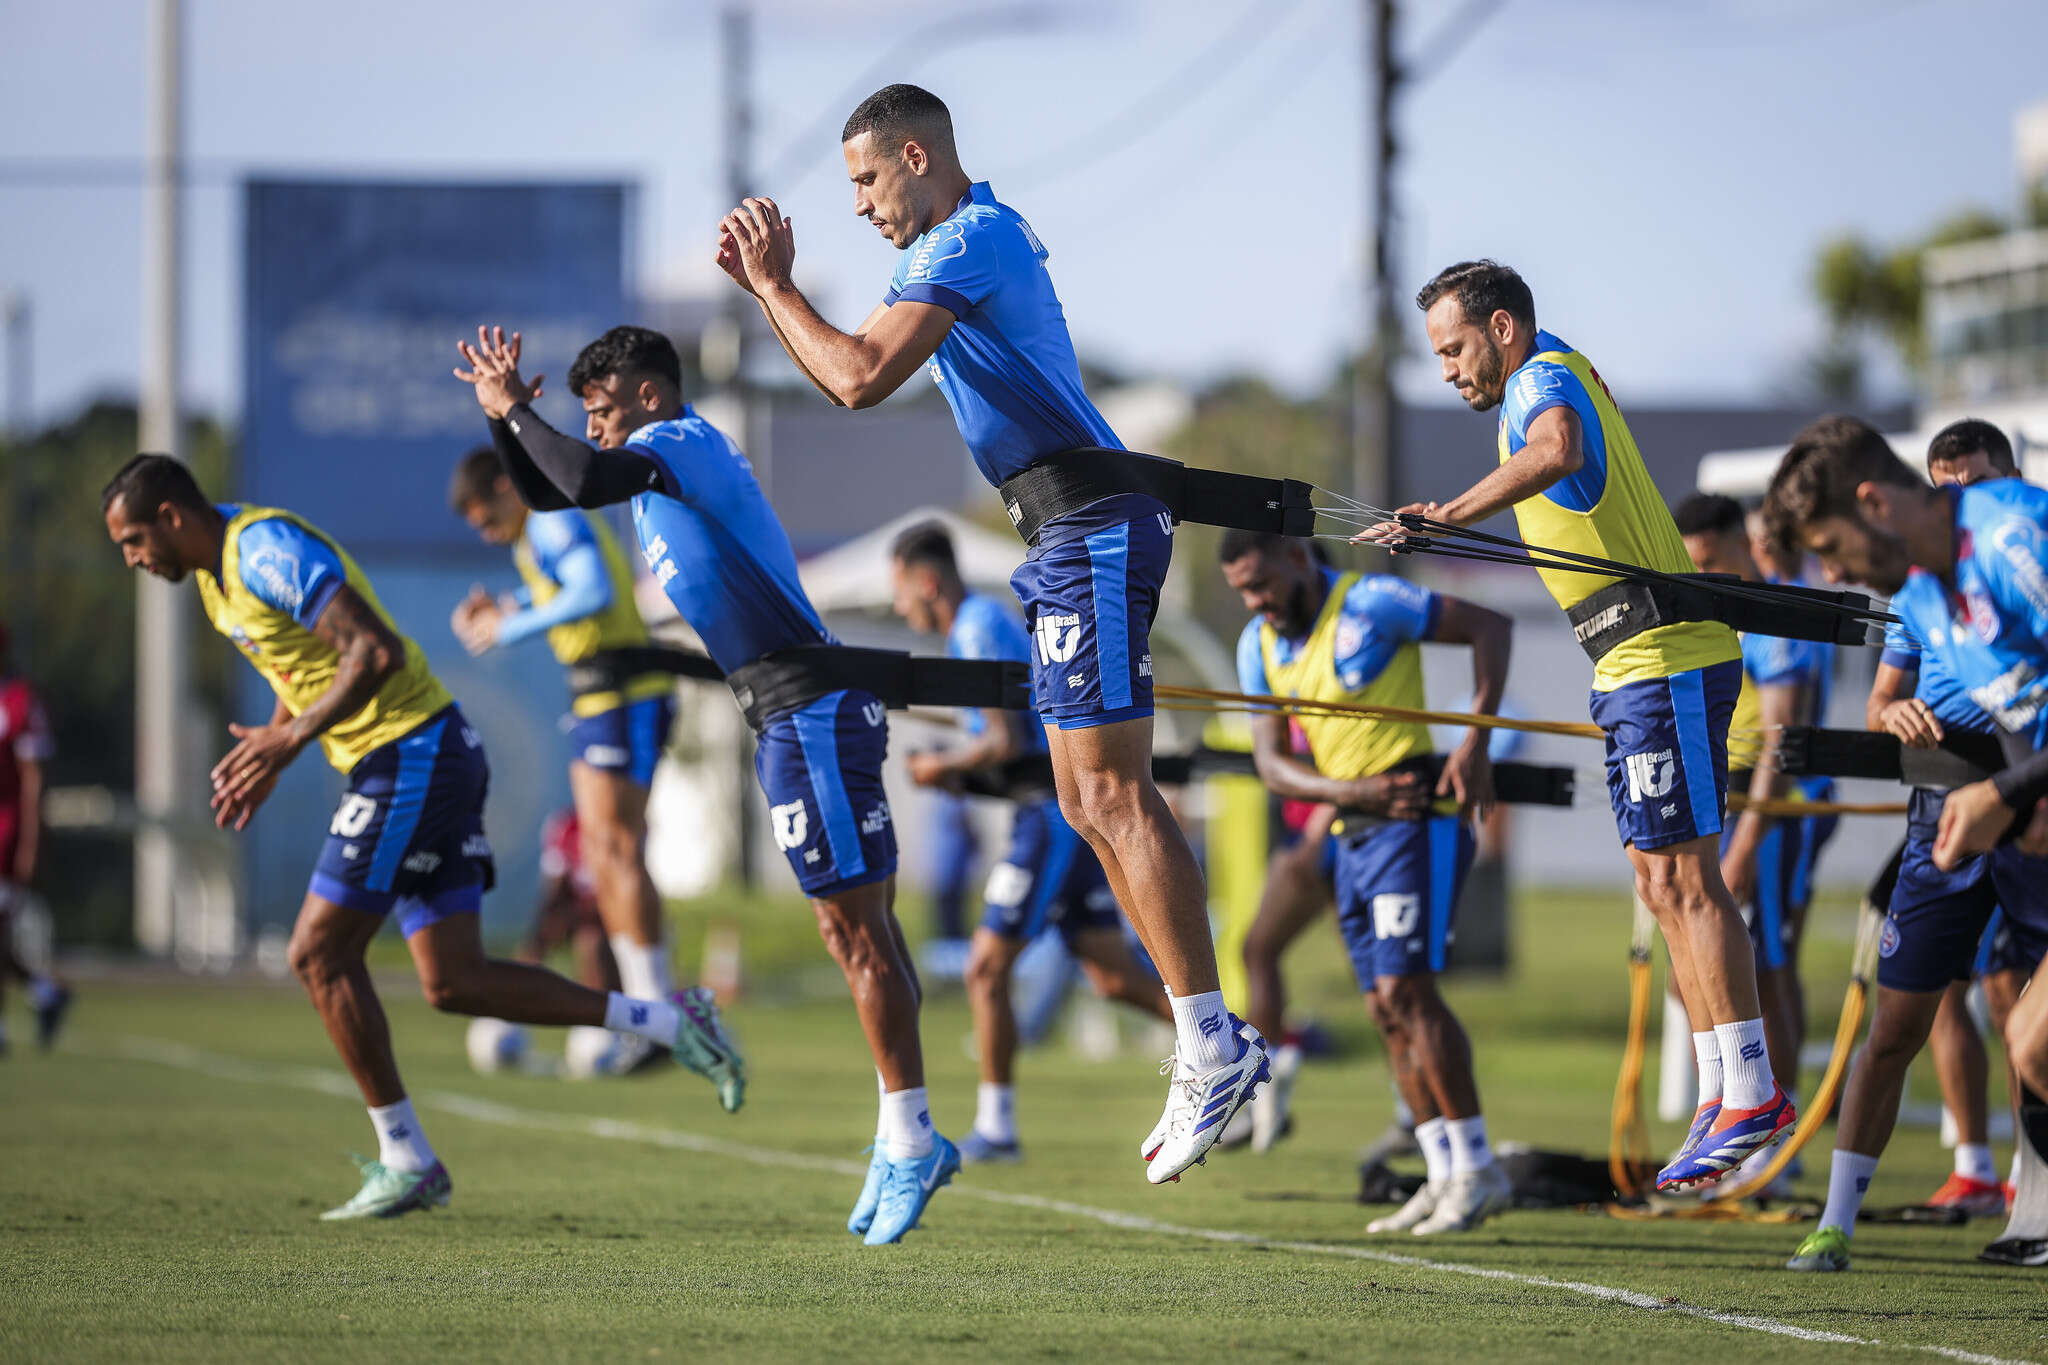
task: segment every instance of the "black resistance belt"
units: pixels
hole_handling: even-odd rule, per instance
[[[866,691],[891,709],[920,706],[1021,710],[1030,707],[1029,667],[1025,662],[917,656],[901,651],[835,646],[813,646],[774,651],[734,670],[725,678],[751,727],[759,731],[770,717],[797,708],[838,690]]]
[[[2005,747],[1997,736],[1950,730],[1935,749],[1911,748],[1889,733],[1800,726],[1784,727],[1780,741],[1780,769],[1787,776],[1820,776],[1885,780],[1944,791],[1987,779],[2007,765]]]
[[[566,670],[570,692],[575,696],[621,691],[633,680],[653,674],[666,674],[722,682],[724,673],[708,656],[666,646],[652,644],[608,650],[568,665]]]
[[[1175,521],[1304,537],[1316,533],[1311,484],[1299,481],[1193,468],[1165,458],[1123,450],[1085,447],[1049,455],[1001,484],[998,491],[1013,523],[1027,543],[1034,544],[1043,525],[1106,498],[1133,493],[1149,496],[1164,504]]]

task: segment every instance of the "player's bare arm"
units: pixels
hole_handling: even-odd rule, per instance
[[[1472,711],[1484,715],[1496,714],[1502,698],[1512,647],[1512,624],[1508,617],[1468,601],[1447,595],[1439,595],[1439,614],[1432,641],[1470,646],[1474,679]],[[1484,817],[1495,803],[1488,745],[1489,732],[1474,727],[1446,759],[1435,793],[1454,796],[1462,807]]]
[[[212,771],[213,805],[218,825],[242,829],[273,787],[279,775],[305,748],[331,727],[362,710],[404,663],[404,642],[352,587],[345,585],[336,591],[313,626],[313,633],[337,652],[337,675],[327,690],[296,716],[274,714],[271,721],[259,727],[229,726],[238,742]]]
[[[1541,412],[1529,425],[1526,445],[1466,492],[1446,503],[1415,503],[1396,509],[1458,526],[1470,526],[1542,493],[1579,470],[1585,462],[1579,420],[1569,405],[1558,405]],[[1375,524],[1353,539],[1357,542],[1393,544],[1409,534],[1397,521]]]
[[[790,278],[794,247],[787,225],[772,200],[749,198],[721,222],[721,265],[758,299],[788,356],[836,403],[852,408],[866,408],[883,401],[929,360],[956,320],[951,312],[939,305],[905,300],[875,309],[856,334],[839,331],[820,315]],[[724,261],[728,252],[736,259],[730,267]]]
[[[42,832],[42,800],[45,783],[43,763],[37,759],[17,756],[19,822],[16,839],[14,879],[23,886],[34,885]]]
[[[981,734],[965,745],[947,750],[913,753],[907,759],[908,774],[920,785],[935,787],[954,787],[964,774],[1002,764],[1024,752],[1022,713],[999,711],[985,714],[990,722]]]
[[[1286,715],[1273,711],[1252,716],[1254,764],[1258,775],[1267,788],[1282,798],[1331,804],[1351,810],[1403,820],[1419,819],[1428,813],[1432,792],[1420,773],[1386,773],[1349,780],[1329,778],[1291,752]]]
[[[1868,729],[1890,733],[1907,746],[1924,749],[1936,748],[1946,733],[1930,707],[1912,694],[1917,674],[1892,665],[1879,663],[1866,709],[1866,724]]]
[[[754,297],[776,339],[803,375],[825,397],[836,406],[845,406],[842,400],[799,360],[774,313],[756,291],[745,270],[735,236],[721,224],[719,245],[714,258],[720,269],[740,287]],[[793,219],[783,218],[780,222],[781,246],[793,271]],[[856,331],[856,335],[864,335],[887,309],[887,303],[876,307]]]

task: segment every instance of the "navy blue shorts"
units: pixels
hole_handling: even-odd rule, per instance
[[[1458,816],[1433,816],[1425,820],[1387,822],[1339,837],[1336,864],[1337,921],[1361,990],[1371,992],[1376,978],[1442,972],[1453,933],[1457,900],[1474,856],[1475,842],[1469,826]]]
[[[666,695],[631,702],[589,717],[573,717],[570,733],[575,760],[602,771],[623,773],[642,788],[648,787],[671,730],[675,713],[674,698]]]
[[[1789,964],[1804,904],[1795,898],[1803,854],[1807,822],[1802,819],[1782,819],[1771,822],[1757,848],[1755,874],[1755,894],[1750,904],[1740,907],[1751,941],[1757,968],[1764,970],[1782,969]],[[1723,830],[1721,845],[1724,854],[1733,835],[1733,824]]]
[[[897,864],[897,845],[881,772],[887,748],[886,712],[882,703],[867,692],[842,690],[768,719],[758,741],[755,762],[757,777],[769,804],[772,831],[806,895],[819,899],[894,875]]]
[[[494,883],[494,862],[482,822],[490,771],[480,738],[452,704],[406,735],[367,754],[348,775],[346,790],[333,818],[308,887],[311,893],[348,908],[384,916],[396,907],[400,927],[405,936],[454,914],[478,912],[482,893]]]
[[[1946,873],[1933,864],[1932,851],[1945,798],[1942,792],[1916,788],[1909,797],[1907,838],[1879,944],[1878,983],[1888,989],[1917,992],[1941,991],[1952,981],[1968,979],[1989,924],[2003,895],[2026,895],[2015,859],[1979,854]]]
[[[1079,934],[1098,929],[1121,930],[1119,910],[1099,861],[1090,847],[1063,818],[1054,799],[1019,805],[1015,810],[1008,849],[1003,860],[992,868],[984,889],[985,915],[981,926],[1007,939],[1028,941],[1055,927],[1071,948]]]
[[[1721,832],[1728,777],[1727,740],[1743,672],[1738,660],[1591,694],[1591,719],[1606,732],[1606,770],[1611,802],[1622,842],[1645,852]]]
[[[1813,893],[1813,878],[1819,857],[1838,830],[1840,817],[1835,815],[1805,817],[1801,822],[1804,829],[1792,893],[1792,904],[1801,910],[1810,905]],[[1838,800],[1833,778],[1807,779],[1799,784],[1807,799],[1816,802],[1833,802]]]
[[[1153,715],[1153,684],[1149,634],[1172,553],[1172,521],[1161,504],[1140,498],[1159,511],[1060,538],[1060,522],[1049,523],[1010,580],[1032,631],[1035,706],[1044,722],[1065,730],[1087,728]]]

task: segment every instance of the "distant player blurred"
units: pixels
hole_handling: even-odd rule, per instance
[[[229,727],[237,742],[212,770],[212,808],[221,827],[246,828],[289,764],[316,741],[348,786],[329,825],[288,947],[290,961],[368,1106],[379,1141],[379,1158],[362,1162],[361,1190],[324,1219],[387,1217],[448,1203],[453,1182],[426,1137],[399,1075],[386,1020],[363,955],[394,910],[430,1005],[448,1012],[533,1024],[601,1026],[673,1048],[678,1058],[713,1079],[728,1111],[740,1106],[744,1077],[708,991],[696,990],[662,1001],[594,991],[538,967],[487,957],[479,925],[482,894],[495,878],[483,821],[489,767],[479,738],[411,640],[398,633],[363,572],[338,543],[301,518],[275,508],[208,502],[183,463],[148,453],[127,462],[101,494],[105,529],[128,565],[174,583],[194,577],[207,617],[272,686],[278,700],[267,724]]]
[[[542,827],[540,865],[542,884],[532,920],[516,955],[522,960],[540,964],[556,950],[567,948],[575,964],[576,979],[593,989],[620,990],[620,974],[599,908],[596,883],[584,859],[585,845],[574,806],[553,811]]]
[[[1063,818],[1050,788],[1015,803],[1008,850],[990,872],[985,891],[986,914],[971,938],[965,981],[979,1045],[980,1078],[974,1127],[960,1145],[963,1162],[1018,1161],[1022,1153],[1015,1116],[1014,1069],[1019,1030],[1010,996],[1012,971],[1026,945],[1050,928],[1058,932],[1099,996],[1125,1002],[1170,1024],[1173,1019],[1157,976],[1128,947],[1116,901],[1094,853]],[[1028,661],[1030,638],[1013,606],[967,589],[960,576],[951,538],[943,526],[931,522],[904,531],[892,546],[893,610],[916,631],[944,635],[948,657]],[[991,712],[964,711],[969,743],[948,751],[910,754],[909,773],[920,785],[944,789],[965,774],[1044,750],[1043,731],[1034,712]]]
[[[51,731],[43,706],[27,680],[13,674],[9,639],[4,623],[0,623],[0,1005],[4,1005],[4,987],[10,979],[24,984],[37,1019],[37,1044],[46,1049],[54,1043],[71,1001],[71,989],[56,979],[31,970],[16,953],[13,934],[15,912],[36,879],[42,844],[42,799],[45,786],[44,766],[53,754]],[[4,1010],[0,1010],[0,1056],[8,1050]]]

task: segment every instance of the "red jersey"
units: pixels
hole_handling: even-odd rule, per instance
[[[596,902],[594,880],[583,860],[578,819],[573,808],[564,808],[553,813],[547,818],[542,831],[541,869],[543,876],[551,880],[566,878],[580,906],[594,907]]]
[[[38,698],[25,680],[17,678],[0,679],[0,880],[10,880],[14,874],[21,817],[21,764],[25,762],[46,763],[54,750],[47,718]]]

